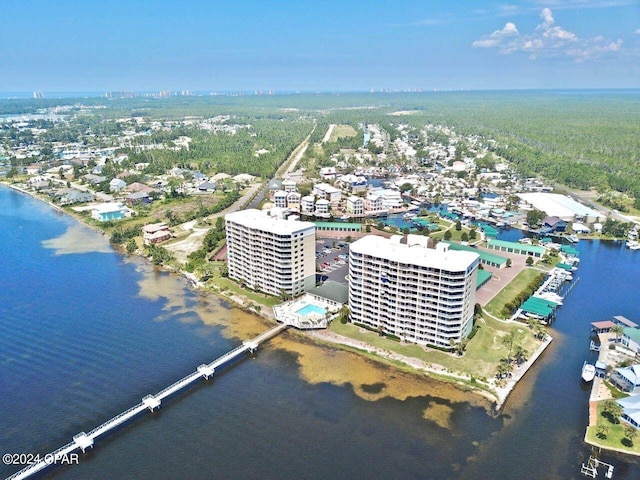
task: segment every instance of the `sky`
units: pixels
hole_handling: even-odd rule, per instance
[[[640,88],[640,0],[528,0],[511,2],[440,0],[319,0],[312,2],[297,0],[101,0],[0,0],[0,91],[131,91],[188,90],[214,92],[233,91],[300,91],[459,90],[558,88]]]

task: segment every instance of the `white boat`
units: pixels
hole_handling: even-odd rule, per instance
[[[571,234],[566,237],[571,243],[578,243],[580,238],[575,235]]]
[[[590,364],[585,361],[582,368],[582,375],[581,373],[582,380],[588,383],[592,381],[595,377],[595,371],[596,373],[595,366],[591,364]]]
[[[416,217],[417,215],[414,213],[408,213],[410,212],[403,214],[403,220],[410,220]]]
[[[626,247],[632,250],[636,250],[640,249],[640,242],[633,240],[628,240],[626,243]]]

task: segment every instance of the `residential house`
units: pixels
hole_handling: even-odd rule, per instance
[[[104,182],[108,179],[104,176],[98,175],[92,173],[82,176],[81,178],[91,185],[98,185]]]
[[[617,404],[623,409],[622,417],[625,421],[637,428],[640,428],[640,395],[633,395],[628,397],[616,400]]]
[[[337,181],[339,183],[345,188],[354,193],[358,193],[363,192],[366,190],[368,183],[366,177],[350,174],[346,174],[348,175],[343,175],[338,178]]]
[[[324,167],[320,168],[319,173],[319,177],[324,180],[332,180],[336,178],[337,172],[335,167],[334,166],[330,166],[328,167]]]
[[[329,203],[333,205],[337,205],[340,201],[342,193],[340,189],[326,183],[320,183],[314,185],[313,193],[322,199],[326,199]]]
[[[152,199],[147,192],[143,191],[137,191],[127,195],[125,199],[126,203],[130,205],[143,204],[148,204],[152,202]]]
[[[640,329],[632,327],[623,328],[623,333],[619,341],[620,343],[633,352],[640,355]]]
[[[170,239],[172,235],[167,224],[163,222],[161,223],[149,224],[142,227],[143,236],[143,240],[145,245],[154,244]]]
[[[216,184],[208,181],[207,181],[200,183],[198,186],[198,190],[199,192],[208,193],[212,193],[216,191]]]
[[[285,209],[283,208],[287,208],[287,198],[288,194],[285,190],[280,190],[276,192],[275,193],[273,198],[275,207]]]
[[[109,183],[109,188],[111,192],[119,192],[123,190],[126,186],[126,182],[118,178],[113,178]]]
[[[285,180],[282,182],[282,186],[285,192],[289,193],[294,192],[296,192],[296,182],[295,182],[291,180]]]
[[[324,199],[320,199],[316,202],[315,207],[315,211],[316,215],[321,216],[327,216],[329,215],[329,211],[330,203],[328,200]]]
[[[298,211],[300,210],[301,200],[301,194],[295,191],[293,192],[288,193],[287,198],[287,206],[289,209]]]
[[[547,216],[543,221],[541,229],[540,228],[541,233],[561,232],[565,231],[568,224],[566,221],[556,216]]]
[[[121,203],[105,203],[94,206],[91,211],[91,217],[101,222],[108,221],[124,219],[128,211]]]
[[[354,196],[349,196],[346,201],[346,211],[351,214],[355,216],[360,216],[364,215],[364,199],[360,197]]]
[[[269,196],[272,200],[274,195],[277,191],[283,190],[283,182],[277,179],[271,179],[268,184],[267,187],[269,191]]]
[[[309,195],[301,198],[301,211],[302,213],[313,214],[315,211],[315,198],[313,195]]]
[[[611,382],[623,391],[630,394],[640,394],[640,363],[626,367],[616,368],[611,375],[610,380]]]
[[[384,211],[384,209],[381,196],[373,193],[369,192],[364,200],[364,209],[367,214],[375,213]]]
[[[63,205],[67,205],[81,203],[91,202],[95,200],[95,195],[91,192],[85,191],[81,191],[77,189],[67,189],[67,190],[60,198],[60,203]]]

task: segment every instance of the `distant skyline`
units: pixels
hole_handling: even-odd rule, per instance
[[[2,0],[0,8],[0,91],[152,91],[156,90],[231,91],[324,91],[505,89],[562,88],[640,88],[640,0],[530,0],[507,3],[408,0],[355,2],[331,0],[307,3],[296,1],[251,1],[157,0],[152,2],[133,0],[80,1]]]

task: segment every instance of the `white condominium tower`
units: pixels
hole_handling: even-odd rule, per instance
[[[227,214],[225,218],[226,223],[228,267],[229,277],[244,283],[251,288],[277,296],[285,293],[294,297],[315,285],[315,224],[296,220],[287,220],[270,216],[265,212],[251,209]]]
[[[395,236],[389,239],[369,235],[350,244],[349,265],[349,295],[350,321],[422,345],[430,345],[448,349],[468,335],[472,329],[475,301],[476,279],[480,256],[474,252],[448,250],[448,244],[440,243],[434,248],[427,248],[429,238],[415,235]]]

